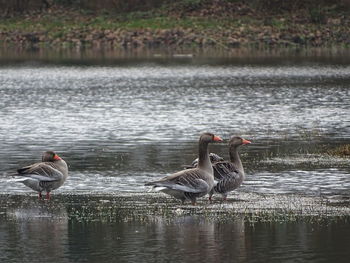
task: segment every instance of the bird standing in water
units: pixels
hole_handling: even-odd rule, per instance
[[[229,151],[230,161],[221,161],[224,159],[219,156],[210,152],[211,157],[212,165],[214,172],[214,176],[216,183],[212,189],[209,194],[209,199],[210,201],[214,193],[218,193],[222,195],[224,200],[226,200],[228,193],[236,189],[241,185],[245,178],[245,174],[243,166],[238,153],[238,149],[241,145],[250,144],[251,142],[247,140],[237,136],[232,136],[229,142]],[[192,167],[196,167],[198,163],[197,159],[192,162]]]
[[[191,201],[194,206],[196,202],[196,198],[201,197],[207,194],[214,186],[214,180],[213,169],[209,158],[208,145],[209,143],[222,141],[221,138],[211,133],[204,133],[200,136],[199,143],[199,150],[198,165],[196,168],[188,169],[181,171],[165,177],[159,180],[151,182],[144,184],[147,186],[153,186],[156,190],[161,191],[174,197],[181,200],[183,204],[187,200]]]
[[[46,193],[46,199],[49,200],[51,191],[56,189],[63,185],[68,176],[68,167],[65,161],[61,158],[53,151],[45,151],[42,156],[42,162],[35,163],[31,165],[18,169],[15,175],[24,177],[16,180],[21,182],[25,185],[38,192],[39,199],[43,198],[42,197],[42,192],[45,191]]]

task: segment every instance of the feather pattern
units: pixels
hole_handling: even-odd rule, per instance
[[[36,191],[39,192],[39,196],[41,196],[41,192],[46,191],[48,196],[51,191],[56,189],[63,185],[68,176],[68,167],[65,161],[59,157],[53,152],[45,152],[43,155],[43,162],[35,163],[31,165],[23,167],[17,170],[17,175],[23,177],[20,181],[27,186]]]
[[[63,174],[59,169],[58,165],[56,163],[52,162],[40,162],[42,163],[37,163],[17,170],[18,174],[24,176],[29,176],[37,179],[43,181],[55,181],[60,180],[63,178]]]
[[[228,193],[236,189],[241,185],[245,178],[245,172],[238,153],[238,147],[244,144],[250,143],[251,142],[240,137],[231,137],[229,144],[229,149],[230,161],[218,161],[221,157],[215,154],[211,153],[213,157],[211,159],[214,173],[214,177],[217,182],[215,186],[211,190],[209,194],[209,200],[214,193],[218,193],[222,195],[225,200]],[[193,163],[195,168],[197,164],[196,159]]]
[[[196,198],[201,197],[207,194],[214,187],[214,182],[213,169],[209,159],[208,144],[215,141],[221,141],[221,138],[209,133],[205,133],[200,136],[199,145],[199,154],[198,165],[196,168],[184,170],[165,177],[159,180],[151,182],[144,184],[147,186],[161,187],[161,191],[174,197],[181,200],[183,202],[186,200],[191,200],[192,204],[195,204]]]
[[[158,181],[145,184],[148,185],[154,185],[158,187],[166,187],[175,190],[186,192],[195,193],[199,194],[209,190],[209,184],[203,179],[203,175],[198,167],[193,169],[190,169],[182,171],[166,177]]]
[[[243,181],[244,179],[244,172],[242,173],[237,169],[233,163],[229,162],[218,162],[213,164],[214,174],[215,179],[219,182],[213,187],[213,188],[210,194],[217,193],[221,194],[225,196],[229,192],[239,187]]]

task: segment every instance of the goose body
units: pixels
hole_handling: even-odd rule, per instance
[[[209,157],[208,148],[208,144],[212,142],[222,141],[221,138],[210,133],[204,133],[200,136],[199,143],[199,158],[197,167],[180,171],[169,176],[167,176],[159,180],[151,182],[144,184],[147,186],[153,186],[158,190],[170,195],[181,200],[184,204],[185,200],[190,200],[194,205],[196,201],[196,198],[201,197],[207,194],[214,186],[214,181],[213,168],[210,161]]]
[[[46,198],[50,200],[50,192],[58,188],[63,185],[68,176],[68,167],[65,161],[62,159],[55,153],[51,151],[43,152],[42,162],[37,163],[18,169],[16,175],[23,177],[17,180],[35,191],[37,191],[41,200],[43,190],[46,192]]]
[[[220,156],[214,153],[209,153],[209,156],[211,163],[215,163],[221,161],[225,161],[223,160],[225,159]],[[191,164],[190,166],[186,166],[187,169],[191,169],[192,168],[197,167],[198,163],[198,158],[196,158]]]

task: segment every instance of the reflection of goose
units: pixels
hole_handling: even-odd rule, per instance
[[[181,251],[177,256],[183,262],[234,262],[236,258],[239,261],[248,261],[249,253],[249,243],[245,237],[250,235],[245,232],[247,228],[244,221],[244,216],[238,216],[228,222],[223,222],[220,220],[210,220],[205,216],[194,217],[193,215],[184,215],[179,217],[173,217],[170,221],[162,217],[155,222],[150,222],[149,229],[154,235],[154,240],[153,247],[162,247],[162,253],[155,253],[153,260],[155,262],[161,262],[165,261],[163,255],[174,255],[174,250],[175,246],[169,246],[165,245],[171,240],[176,240],[176,251]],[[145,241],[142,241],[134,246],[138,247],[143,247]],[[125,238],[130,238],[126,231]]]
[[[154,186],[158,190],[170,195],[180,200],[184,203],[185,199],[191,200],[192,204],[195,204],[197,197],[201,197],[207,194],[211,190],[214,185],[214,181],[213,170],[209,157],[208,148],[208,144],[212,142],[222,141],[221,138],[210,133],[204,133],[200,136],[199,143],[199,155],[198,166],[195,168],[184,170],[163,178],[157,181],[151,182],[144,184],[147,186]]]
[[[217,183],[214,188],[210,191],[209,196],[210,201],[213,193],[218,193],[222,195],[224,200],[226,200],[228,192],[232,191],[239,187],[242,183],[245,178],[244,170],[238,152],[238,147],[245,144],[250,144],[251,142],[240,137],[232,137],[229,142],[229,151],[230,161],[216,161],[212,162],[213,164],[214,176]],[[213,159],[217,160],[221,157],[213,154]],[[197,165],[196,160],[192,164],[194,168]]]
[[[51,151],[43,152],[42,158],[42,162],[33,164],[19,169],[17,170],[17,174],[25,178],[23,178],[16,180],[21,182],[35,191],[39,192],[39,198],[42,199],[42,191],[46,191],[46,198],[50,200],[50,192],[62,186],[66,179],[68,175],[68,168],[66,162],[62,159],[55,153]]]
[[[1,222],[0,236],[1,246],[1,262],[38,262],[40,256],[42,262],[55,262],[57,261],[70,262],[63,257],[67,254],[67,243],[70,237],[68,223],[68,214],[65,205],[57,204],[53,205],[41,204],[32,199],[23,198],[25,199],[13,199],[7,208],[6,215],[8,219]],[[17,244],[14,250],[13,243]]]

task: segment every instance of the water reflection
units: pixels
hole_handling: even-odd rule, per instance
[[[0,248],[1,254],[0,258],[2,262],[35,262],[47,259],[51,261],[67,262],[69,261],[61,261],[67,252],[68,228],[68,219],[66,210],[63,206],[53,207],[49,204],[37,202],[37,200],[26,199],[18,206],[8,208],[7,213],[7,218],[0,218]]]
[[[204,131],[211,131],[227,138],[236,133],[253,141],[252,145],[241,150],[248,179],[238,191],[254,193],[318,195],[348,197],[350,184],[348,159],[324,156],[328,148],[350,142],[350,71],[348,58],[307,60],[289,59],[266,61],[263,56],[256,60],[250,57],[247,64],[241,57],[238,64],[227,60],[184,60],[175,62],[171,60],[137,60],[91,66],[87,60],[68,65],[63,61],[12,64],[7,62],[0,66],[0,136],[1,140],[0,167],[0,192],[18,199],[14,206],[11,200],[5,200],[0,207],[0,262],[109,262],[113,261],[172,262],[196,261],[231,262],[332,261],[340,262],[349,259],[348,247],[350,234],[349,223],[342,221],[328,224],[297,222],[250,224],[239,218],[232,220],[210,220],[197,216],[181,216],[170,219],[152,217],[148,223],[123,218],[118,203],[111,204],[117,212],[106,216],[111,222],[102,222],[98,216],[87,222],[74,221],[76,212],[86,209],[86,193],[107,194],[124,191],[132,192],[133,197],[144,190],[143,182],[177,171],[196,158],[198,135]],[[54,192],[53,203],[41,203],[26,194],[32,191],[7,177],[7,173],[21,166],[40,160],[41,152],[51,149],[57,151],[69,164],[70,176],[65,185]],[[227,145],[211,145],[210,150],[227,158]],[[71,203],[61,202],[59,197],[68,198],[71,193],[84,193]]]
[[[310,223],[256,223],[252,225],[238,218],[228,222],[219,222],[191,216],[192,217],[180,217],[171,221],[161,218],[154,218],[153,222],[145,224],[136,221],[112,223],[108,224],[100,222],[81,223],[72,221],[49,219],[9,221],[3,221],[0,227],[1,258],[5,262],[16,262],[21,261],[36,262],[40,254],[40,261],[79,262],[98,262],[115,260],[125,262],[135,261],[152,262],[197,262],[201,261],[218,262],[244,261],[256,262],[267,261],[278,262],[298,259],[314,262],[333,260],[341,262],[350,255],[346,247],[349,242],[350,230],[347,224],[343,222],[326,224]]]

